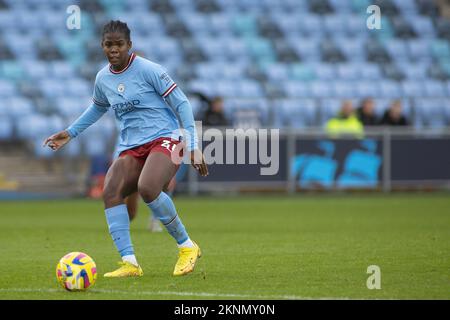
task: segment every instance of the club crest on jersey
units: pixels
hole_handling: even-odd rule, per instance
[[[117,88],[117,89],[119,93],[123,93],[125,91],[125,87],[124,84],[119,84]]]

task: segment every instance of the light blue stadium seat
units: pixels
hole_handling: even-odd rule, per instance
[[[82,155],[82,140],[80,139],[72,139],[69,143],[62,148],[60,152],[64,156],[68,158],[73,158],[78,157]]]
[[[343,14],[329,14],[324,16],[323,21],[323,29],[329,34],[335,36],[337,36],[341,34],[345,34],[347,30],[345,24],[347,20],[347,15]]]
[[[353,82],[335,80],[337,81],[332,81],[331,84],[332,95],[339,98],[347,98],[345,99],[354,98],[356,95],[356,91]]]
[[[194,64],[194,69],[195,73],[198,78],[203,79],[215,80],[220,79],[221,74],[220,73],[221,71],[217,64],[209,63],[200,63],[195,65]]]
[[[345,80],[357,80],[361,79],[360,66],[359,64],[347,63],[341,63],[343,64],[338,64],[337,69],[337,75],[340,79]]]
[[[57,79],[69,79],[75,77],[75,71],[73,66],[64,61],[54,61],[49,64],[49,72],[50,72],[49,76],[51,76]]]
[[[34,42],[35,39],[31,36],[27,35],[23,35],[15,30],[15,32],[9,32],[4,34],[3,37],[6,43],[15,57],[25,60],[31,60],[37,57],[37,51]]]
[[[216,86],[210,83],[212,82],[201,79],[195,79],[190,81],[189,82],[189,91],[192,92],[199,92],[211,97],[216,94]]]
[[[427,127],[440,128],[444,127],[449,124],[446,115],[446,111],[447,99],[441,99],[431,98],[427,99],[423,99],[415,99],[415,113],[416,115],[414,123],[416,127]]]
[[[352,9],[351,4],[349,1],[331,0],[328,1],[334,10],[334,12],[341,14],[342,13],[351,13]]]
[[[320,15],[312,14],[301,14],[297,15],[297,19],[299,19],[300,23],[300,29],[307,34],[311,36],[319,35],[324,33],[323,22],[322,18]]]
[[[408,21],[412,21],[411,25],[413,29],[416,33],[418,35],[422,38],[434,38],[436,34],[435,29],[432,22],[430,17],[425,16],[421,15],[406,15]]]
[[[209,16],[209,28],[210,26],[212,32],[216,34],[226,35],[230,35],[232,34],[231,21],[230,17],[226,14],[222,13],[215,13],[210,15]]]
[[[0,30],[2,30],[2,32],[7,33],[11,31],[17,32],[18,28],[17,27],[17,21],[19,21],[21,13],[23,13],[21,11],[3,10],[1,11],[0,12]]]
[[[408,59],[408,52],[407,43],[405,40],[395,39],[390,39],[384,43],[386,50],[392,59],[397,60],[404,60]]]
[[[102,134],[83,134],[81,139],[83,147],[83,150],[86,155],[90,157],[103,156],[110,153],[105,142],[104,137]]]
[[[149,3],[147,0],[128,0],[126,4],[127,6],[127,10],[136,12],[137,11],[150,10]],[[181,5],[182,2],[186,2],[185,1],[175,0],[171,0],[170,2],[176,5]]]
[[[406,62],[406,61],[401,63],[399,62],[398,61],[397,66],[400,70],[408,79],[415,80],[422,80],[428,77],[427,72],[429,67],[429,63],[414,63]]]
[[[248,50],[251,55],[251,56],[256,58],[263,57],[275,58],[275,53],[271,44],[269,40],[263,38],[259,38],[255,37],[256,38],[248,38],[245,40]]]
[[[48,98],[58,97],[66,95],[66,88],[65,83],[61,82],[60,80],[52,79],[46,78],[48,79],[43,79],[39,84],[40,89],[44,95]]]
[[[353,11],[359,13],[359,14],[367,12],[366,11],[367,7],[371,5],[371,1],[367,0],[351,0],[351,4]]]
[[[191,12],[185,12],[187,13],[180,14],[181,19],[187,27],[191,32],[191,33],[196,35],[201,34],[209,34],[211,31],[209,27],[209,20],[207,15],[198,14],[194,14]]]
[[[0,140],[8,140],[12,138],[13,136],[13,132],[14,126],[13,128],[13,123],[12,119],[11,119],[5,115],[2,115],[1,112],[2,112],[0,109]]]
[[[360,11],[358,14],[352,14],[348,16],[345,23],[346,23],[346,28],[348,33],[352,35],[357,35],[361,36],[368,30],[366,24],[365,10],[364,11],[364,15],[362,15]]]
[[[364,38],[342,37],[338,36],[333,38],[339,50],[345,55],[347,61],[356,61],[360,62],[362,61],[366,62],[366,55],[364,47]]]
[[[227,49],[224,45],[221,39],[218,39],[214,37],[202,35],[200,34],[195,37],[198,44],[201,49],[206,55],[210,61],[222,61],[227,60],[227,56],[226,49]]]
[[[21,62],[22,67],[25,71],[27,76],[30,80],[38,80],[49,76],[50,72],[49,64],[40,60],[26,60]]]
[[[256,23],[256,19],[254,15],[252,14],[239,14],[232,17],[231,24],[232,27],[234,32],[238,35],[243,36],[256,36],[258,32],[258,28]]]
[[[379,89],[379,88],[374,82],[365,80],[361,80],[363,81],[358,81],[354,84],[355,88],[355,96],[360,98],[371,97],[376,97],[380,94]]]
[[[221,76],[225,79],[233,80],[245,78],[245,73],[248,66],[248,63],[244,60],[240,61],[237,61],[231,64],[227,63],[218,63],[218,66],[221,70]]]
[[[415,1],[416,0],[393,0],[396,6],[403,15],[412,15],[417,13],[417,7]]]
[[[8,107],[8,114],[15,120],[27,115],[34,114],[35,112],[35,107],[31,100],[28,99],[20,96],[17,96],[9,98],[5,101],[5,103]]]
[[[238,89],[237,96],[246,97],[260,98],[265,96],[265,94],[262,88],[259,83],[253,80],[241,80],[240,81],[236,81],[232,82],[235,83],[235,88],[237,88]]]
[[[417,39],[415,40],[409,40],[408,43],[409,54],[412,59],[419,59],[423,57],[429,56],[430,52],[430,40],[426,39]]]
[[[45,134],[49,132],[48,127],[48,120],[46,116],[38,114],[24,114],[21,118],[21,120],[16,122],[17,127],[17,131],[18,137],[23,138],[32,138],[36,137],[43,138]]]
[[[269,105],[266,99],[251,99],[233,98],[231,99],[226,99],[224,103],[225,103],[225,114],[232,122],[235,127],[241,127],[245,128],[251,127],[255,128],[268,125],[269,113]]]
[[[7,61],[3,60],[5,61],[0,62],[0,78],[2,78],[13,81],[17,81],[21,80],[25,78],[26,74],[21,65],[18,61],[12,60]]]
[[[292,34],[296,36],[300,35],[301,27],[300,21],[297,16],[291,14],[287,14],[283,12],[279,12],[275,11],[276,12],[270,12],[271,16],[273,20],[284,33],[285,35]]]
[[[293,80],[310,81],[316,79],[316,75],[315,75],[314,71],[309,64],[300,63],[296,63],[291,65],[290,70],[290,76]]]
[[[215,82],[214,88],[215,92],[215,94],[226,97],[233,98],[237,97],[238,88],[235,84],[235,82],[223,80],[218,80],[220,81]]]
[[[445,87],[443,83],[439,81],[431,80],[426,80],[428,81],[424,81],[424,92],[427,97],[444,97],[446,96]]]
[[[431,51],[434,57],[438,59],[446,58],[444,59],[450,59],[450,46],[448,42],[449,41],[441,40],[437,40],[437,39],[431,42]]]
[[[366,80],[380,80],[382,77],[382,73],[378,64],[372,63],[359,63],[359,68],[362,78]]]
[[[288,97],[292,98],[296,98],[311,97],[312,95],[310,88],[308,83],[297,81],[287,81],[283,83],[283,88],[287,96]]]
[[[402,82],[401,87],[402,85],[403,95],[406,97],[422,97],[424,94],[423,86],[423,82],[419,81],[409,80],[407,80]]]
[[[16,95],[17,91],[15,84],[12,82],[4,79],[0,79],[0,93],[2,97],[9,97],[11,96]]]
[[[268,79],[275,82],[282,81],[288,78],[288,67],[284,64],[271,64],[266,68],[265,73]]]
[[[274,122],[275,127],[285,127],[302,128],[316,125],[317,121],[317,113],[318,109],[316,103],[314,99],[284,99],[274,101],[274,108],[275,124]]]
[[[312,65],[315,74],[319,80],[332,80],[336,78],[337,76],[336,66],[333,64],[322,63],[318,63]]]
[[[308,61],[319,61],[321,60],[318,40],[313,38],[301,38],[295,37],[293,38],[288,38],[288,40],[296,52],[303,60]]]
[[[331,97],[332,95],[332,89],[328,81],[322,81],[316,80],[318,81],[312,81],[310,85],[311,95],[314,97],[318,98],[322,98]]]
[[[66,96],[55,99],[55,106],[58,113],[62,116],[68,118],[75,118],[82,114],[87,107],[92,103],[92,99],[89,97],[79,97],[81,96],[69,97]]]
[[[400,86],[397,82],[390,80],[381,80],[379,83],[380,92],[380,96],[386,98],[397,98],[401,97],[402,91]]]

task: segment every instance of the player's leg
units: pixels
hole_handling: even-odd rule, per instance
[[[161,232],[163,231],[160,220],[155,215],[152,211],[149,218],[149,220],[148,229],[152,232]],[[172,198],[172,194],[175,187],[175,175],[169,182],[166,186],[163,187],[163,191]]]
[[[142,270],[138,264],[135,256],[130,234],[130,225],[127,207],[124,201],[126,197],[137,191],[137,184],[142,167],[142,165],[134,158],[129,155],[119,158],[111,165],[106,176],[103,196],[105,208],[105,213],[109,231],[118,251],[122,258],[123,262],[121,267],[115,271],[105,274],[105,277],[115,277],[138,276],[143,274]]]
[[[141,173],[138,184],[138,189],[141,196],[152,211],[159,219],[166,228],[171,236],[175,239],[180,249],[179,254],[179,258],[174,271],[174,275],[182,275],[193,271],[197,258],[201,255],[199,247],[190,239],[186,230],[178,215],[172,200],[166,193],[162,191],[176,173],[177,167],[168,155],[161,152],[152,152],[148,157]]]
[[[137,215],[138,205],[139,195],[137,191],[135,192],[126,197],[124,201],[127,207],[128,212],[130,221],[132,221],[135,217]]]

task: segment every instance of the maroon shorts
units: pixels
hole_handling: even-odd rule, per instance
[[[140,146],[130,149],[124,151],[120,153],[119,157],[123,157],[127,155],[130,155],[139,161],[143,166],[147,158],[150,153],[156,152],[160,152],[165,154],[169,157],[171,157],[172,152],[175,148],[180,142],[180,141],[165,137],[161,137]],[[182,156],[182,152],[180,152],[180,156]]]

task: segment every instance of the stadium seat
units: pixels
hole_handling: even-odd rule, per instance
[[[295,98],[310,97],[311,95],[311,91],[309,88],[309,84],[304,82],[296,81],[286,81],[283,85],[284,90],[286,93],[287,97]]]
[[[302,128],[316,125],[317,121],[317,111],[318,109],[314,100],[312,99],[284,99],[274,101],[273,106],[275,121],[274,123],[275,127],[283,127]]]
[[[415,110],[416,114],[415,121],[415,127],[427,127],[440,128],[448,125],[448,119],[446,115],[446,107],[447,103],[446,99],[439,99],[433,98],[427,99],[425,98],[415,99]]]
[[[425,81],[424,82],[424,90],[425,96],[430,97],[445,97],[446,93],[445,92],[445,87],[443,83],[439,81],[429,80]]]
[[[14,131],[13,123],[12,119],[11,119],[5,115],[1,114],[2,112],[0,108],[0,140],[9,140],[13,138],[13,129]]]
[[[424,95],[424,92],[423,83],[419,81],[407,80],[401,83],[403,94],[406,97],[420,97]]]

